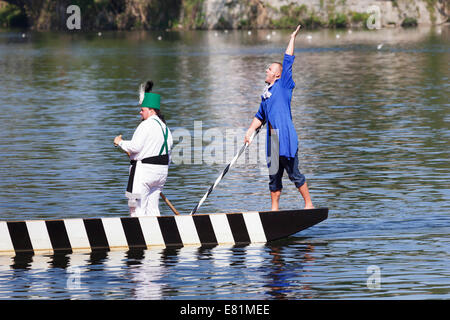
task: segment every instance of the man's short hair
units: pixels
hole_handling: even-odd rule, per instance
[[[280,74],[282,73],[282,69],[283,69],[282,63],[278,62],[274,62],[271,64],[275,64],[279,66]]]

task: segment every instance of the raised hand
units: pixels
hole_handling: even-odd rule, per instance
[[[298,25],[296,29],[291,35],[291,37],[294,37],[295,38],[300,30],[300,28],[303,26],[299,25]]]
[[[286,50],[286,54],[291,55],[295,54],[294,53],[294,49],[295,43],[294,45],[295,39],[299,31],[302,26],[300,25],[298,25],[295,31],[291,34],[289,43]]]

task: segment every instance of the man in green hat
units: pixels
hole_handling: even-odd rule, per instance
[[[140,113],[142,121],[134,132],[132,139],[128,141],[122,139],[122,135],[115,137],[114,144],[118,146],[128,154],[130,158],[130,171],[126,194],[131,216],[159,216],[159,198],[168,175],[168,169],[170,161],[170,154],[173,144],[172,135],[163,118],[160,111],[160,95],[150,92],[154,82],[148,81],[141,86],[139,103],[141,108]]]

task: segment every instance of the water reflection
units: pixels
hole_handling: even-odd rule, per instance
[[[1,271],[2,287],[0,298],[26,298],[39,299],[43,298],[64,299],[109,299],[113,298],[128,299],[233,299],[237,296],[242,297],[264,299],[292,299],[308,297],[302,292],[309,289],[306,281],[308,272],[304,265],[313,263],[314,259],[309,256],[315,247],[308,245],[294,253],[298,261],[293,261],[283,253],[284,246],[249,245],[245,246],[188,247],[122,251],[96,251],[89,253],[58,254],[45,256],[17,255],[12,258],[3,257],[2,263],[9,259],[11,263],[8,270],[4,265]],[[202,293],[198,297],[198,288],[202,288]],[[9,294],[7,288],[15,289]]]
[[[314,264],[315,258],[310,254],[314,252],[314,245],[310,244],[298,248],[286,255],[286,242],[281,242],[270,246],[270,252],[272,269],[268,275],[266,275],[267,281],[265,285],[268,289],[267,294],[272,298],[280,300],[291,299],[302,299],[314,297],[308,279],[309,267]],[[293,260],[289,259],[293,253],[297,258]]]
[[[443,236],[439,234],[394,236],[384,239],[358,229],[356,222],[347,232],[333,234],[333,228],[325,232],[331,237],[318,242],[315,238],[293,237],[264,245],[168,248],[124,251],[98,251],[87,253],[60,254],[41,256],[22,254],[12,257],[0,256],[0,299],[207,299],[271,299],[364,298],[394,298],[399,296],[428,297],[437,294],[441,296],[448,296],[448,282],[441,280],[448,275],[448,270],[442,265],[430,269],[429,267],[447,256],[448,242],[440,242],[438,246],[434,240]],[[374,264],[381,268],[382,285],[380,290],[369,290],[366,286],[367,277],[366,268]],[[432,258],[427,253],[437,247]],[[408,276],[414,276],[414,282],[407,282]],[[433,228],[445,230],[444,224]],[[371,224],[366,230],[378,227]],[[409,265],[418,265],[413,271]],[[411,287],[408,292],[406,282]]]

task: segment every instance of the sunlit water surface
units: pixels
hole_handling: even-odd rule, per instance
[[[362,31],[305,31],[298,37],[294,70],[295,88],[292,103],[292,116],[300,141],[300,169],[306,175],[315,206],[330,207],[329,219],[288,239],[261,246],[165,249],[79,253],[67,255],[0,257],[0,299],[322,299],[357,298],[450,299],[450,187],[449,153],[450,141],[450,31],[448,25],[430,29]],[[153,79],[156,91],[162,95],[163,112],[173,133],[192,135],[191,161],[172,164],[164,193],[181,213],[189,213],[241,145],[244,133],[259,105],[266,65],[274,61],[281,61],[289,31],[199,32],[129,32],[94,34],[38,33],[0,32],[0,149],[0,215],[2,220],[127,216],[127,204],[124,192],[128,177],[128,159],[111,144],[115,135],[122,134],[129,139],[138,124],[137,87],[144,80]],[[230,171],[200,209],[201,213],[265,210],[270,208],[267,173],[263,159],[239,164]],[[224,148],[221,162],[216,152],[211,165],[195,138],[200,125],[204,136],[203,151],[207,150],[211,133],[219,134],[232,147]],[[304,202],[286,176],[280,207],[284,209],[302,208]],[[246,158],[265,152],[263,132]],[[172,214],[169,208],[160,202],[162,215]],[[227,133],[237,141],[227,139]]]

